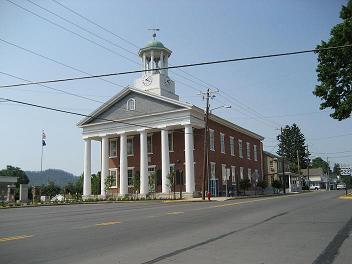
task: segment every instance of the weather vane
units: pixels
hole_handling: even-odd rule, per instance
[[[161,30],[158,28],[150,28],[152,29],[147,29],[153,31],[153,35],[152,35],[155,41],[156,37],[156,32]]]

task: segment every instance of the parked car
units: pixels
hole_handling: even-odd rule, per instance
[[[320,190],[320,185],[310,185],[310,188],[308,189],[313,190]]]
[[[338,183],[336,188],[337,190],[346,189],[346,185],[344,183],[340,183],[339,185]]]

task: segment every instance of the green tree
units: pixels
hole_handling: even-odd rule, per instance
[[[140,172],[138,171],[137,170],[134,174],[132,179],[133,183],[133,187],[135,192],[137,191],[139,194],[140,190]]]
[[[157,176],[156,172],[152,172],[154,173],[150,173],[148,177],[149,188],[149,192],[156,192],[156,188]]]
[[[341,120],[349,118],[351,114],[352,108],[352,48],[350,47],[336,49],[323,51],[318,51],[318,65],[317,70],[319,83],[315,88],[313,94],[320,98],[323,101],[320,105],[320,109],[331,108],[335,111],[330,116],[335,119]],[[332,28],[330,34],[330,38],[327,42],[323,41],[316,47],[319,49],[335,46],[350,45],[352,44],[352,0],[348,0],[347,6],[342,6],[340,13],[340,17],[343,21]]]
[[[268,185],[266,181],[264,180],[259,180],[256,185],[256,186],[261,188],[262,189],[262,193],[264,193],[265,187],[266,189]]]
[[[340,175],[340,164],[339,163],[335,163],[333,169],[333,174],[338,175]]]
[[[324,173],[326,173],[330,170],[328,162],[324,161],[321,157],[317,157],[313,159],[311,164],[312,168],[322,168]]]
[[[280,181],[276,180],[275,179],[272,183],[272,187],[274,188],[274,193],[280,191],[278,190],[282,188],[282,183]]]
[[[83,193],[83,183],[84,179],[83,174],[73,183],[75,192],[76,193],[80,195],[84,194]]]
[[[245,195],[245,191],[249,189],[251,187],[251,183],[249,179],[245,178],[246,179],[241,179],[239,183],[239,185],[240,189],[244,191],[244,195]]]
[[[100,185],[101,177],[101,172],[99,172],[101,171],[97,172],[97,174],[92,174],[91,179],[91,191],[93,195],[99,195],[101,192],[101,183]]]
[[[350,176],[341,176],[341,181],[346,184],[346,188],[348,189],[352,189],[352,177]]]
[[[300,163],[300,168],[306,168],[308,163],[305,146],[305,138],[299,127],[295,123],[291,126],[287,126],[283,129],[282,134],[278,135],[279,140],[280,138],[279,148],[277,153],[282,156],[289,162],[289,166],[290,170],[294,172],[298,172],[297,155],[298,150],[298,156]]]
[[[51,198],[56,195],[60,193],[61,192],[61,188],[52,181],[49,181],[47,185],[42,185],[41,188],[41,194],[47,196],[49,196]]]

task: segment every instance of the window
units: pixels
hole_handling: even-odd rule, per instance
[[[133,142],[133,137],[129,137],[131,138],[127,138],[127,155],[134,155]]]
[[[110,158],[117,157],[117,140],[115,139],[113,139],[109,141],[110,144],[109,149],[109,156]]]
[[[250,143],[248,142],[246,142],[246,149],[247,159],[250,160]]]
[[[170,173],[176,172],[175,165],[176,164],[170,164]]]
[[[232,184],[235,184],[236,182],[236,167],[235,166],[231,166],[231,170]]]
[[[135,109],[136,104],[135,103],[135,99],[131,98],[127,101],[127,110],[130,111],[134,111]]]
[[[128,168],[128,185],[129,187],[133,186],[134,169],[133,167],[129,167],[131,168]]]
[[[109,175],[111,178],[111,187],[112,187],[116,188],[117,186],[117,170],[115,169],[111,170],[109,170]]]
[[[241,167],[240,168],[240,179],[242,180],[244,178],[243,173],[243,169],[245,168]]]
[[[222,133],[220,133],[220,139],[221,153],[225,153],[225,135]]]
[[[226,164],[222,164],[222,180],[223,184],[226,184],[227,176]]]
[[[147,152],[148,154],[152,154],[153,153],[152,146],[152,135],[148,135],[147,138]]]
[[[173,140],[173,132],[169,132],[171,133],[168,133],[168,139],[169,147],[169,151],[173,152],[174,151]]]
[[[210,149],[211,151],[215,151],[215,142],[214,131],[215,130],[209,129],[210,145]]]
[[[239,157],[242,158],[243,158],[243,151],[242,144],[242,140],[238,140],[239,150]]]
[[[234,137],[230,136],[230,153],[233,157],[235,154],[235,150],[234,141]]]
[[[254,145],[254,161],[258,161],[257,150],[257,145]]]
[[[216,169],[215,171],[216,167],[215,165],[217,165],[213,162],[210,162],[210,173],[211,179],[215,179],[216,177]]]
[[[155,172],[155,167],[157,166],[154,165],[150,165],[152,166],[148,166],[148,176],[153,173]]]
[[[251,180],[252,172],[251,174],[251,170],[252,169],[248,168],[248,179]]]

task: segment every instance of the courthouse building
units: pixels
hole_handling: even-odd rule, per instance
[[[83,196],[91,195],[91,140],[101,142],[101,196],[106,196],[105,180],[108,175],[113,176],[113,185],[108,192],[123,195],[133,192],[133,176],[138,173],[140,177],[140,195],[147,195],[150,191],[150,186],[148,182],[148,175],[154,171],[158,176],[156,182],[156,192],[163,193],[169,193],[168,175],[172,171],[182,171],[183,180],[179,180],[177,190],[182,188],[184,192],[191,194],[195,192],[201,191],[203,172],[203,160],[204,146],[203,139],[205,123],[204,118],[204,110],[191,104],[179,101],[179,97],[175,92],[175,82],[169,78],[167,69],[160,69],[167,67],[171,51],[160,42],[152,39],[139,53],[144,71],[134,84],[125,88],[97,109],[86,118],[77,124],[81,129],[85,146],[84,161],[84,185]],[[210,115],[209,126],[209,188],[213,195],[221,195],[225,193],[225,188],[231,189],[241,179],[247,177],[256,179],[263,174],[262,161],[262,143],[263,137],[215,115]]]

